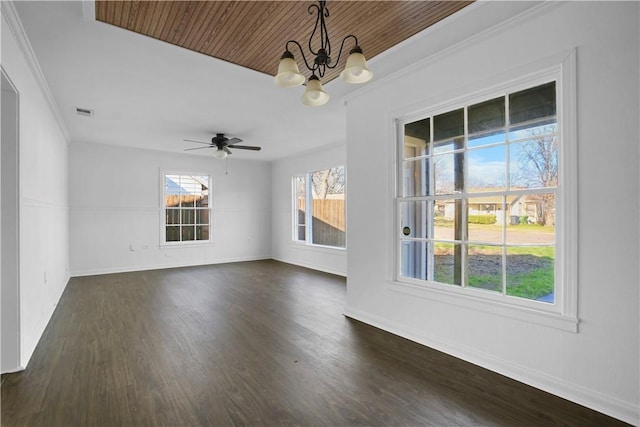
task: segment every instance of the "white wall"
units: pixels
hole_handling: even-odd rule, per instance
[[[272,163],[272,173],[271,182],[273,197],[272,205],[273,209],[271,254],[274,259],[335,274],[346,276],[346,250],[314,246],[293,242],[292,237],[293,212],[292,197],[292,176],[346,164],[346,149],[344,145],[325,148],[301,155],[278,160]],[[349,185],[348,181],[349,171],[345,170],[347,177],[347,194]],[[347,236],[347,248],[349,244]]]
[[[225,174],[225,163],[208,156],[177,154],[96,144],[72,143],[70,150],[69,172],[70,188],[70,262],[72,276],[260,259],[270,258],[271,223],[271,209],[270,166],[269,162],[236,160],[231,156],[228,161],[228,175]],[[213,179],[211,194],[213,214],[213,244],[184,247],[160,247],[161,175],[161,171],[210,173]]]
[[[57,120],[49,100],[34,64],[30,49],[21,35],[19,22],[7,14],[11,10],[2,2],[2,66],[19,92],[19,120],[20,242],[20,366],[25,368],[69,279],[68,268],[68,235],[67,142],[64,131]]]
[[[638,314],[639,200],[639,101],[639,4],[635,2],[553,2],[532,9],[524,15],[452,48],[404,73],[363,88],[347,101],[348,230],[349,247],[346,314],[633,423],[639,423],[639,318]],[[438,301],[422,293],[420,297],[394,291],[392,265],[395,257],[393,227],[393,117],[395,112],[431,107],[435,99],[465,95],[464,88],[494,78],[504,72],[573,48],[577,51],[578,203],[578,312],[581,323],[577,334]],[[464,28],[468,22],[483,22],[492,3],[488,2],[426,34],[419,44],[442,43],[442,31],[455,27]],[[370,230],[380,230],[377,239],[370,239]]]

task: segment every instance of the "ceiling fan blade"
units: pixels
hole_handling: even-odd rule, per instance
[[[206,147],[199,147],[184,149],[184,151],[198,150],[201,149],[209,148],[213,148],[216,146],[212,146],[210,145]]]
[[[233,138],[231,138],[228,140],[226,142],[227,145],[232,145],[243,141],[244,140],[235,137]]]
[[[210,145],[212,144],[209,142],[195,141],[197,140],[184,139],[185,142],[191,142]]]
[[[237,149],[243,149],[257,151],[261,150],[261,147],[251,146],[241,146],[235,145],[230,148]]]
[[[230,155],[231,153],[232,155],[232,153],[226,145],[224,148],[223,146],[223,149],[226,153]]]

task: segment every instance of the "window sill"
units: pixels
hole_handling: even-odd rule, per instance
[[[489,300],[475,295],[443,289],[393,281],[389,285],[391,290],[408,295],[432,300],[473,310],[510,318],[578,334],[579,319],[552,312],[511,304],[506,302]]]
[[[327,253],[331,253],[337,251],[341,252],[345,252],[346,248],[330,246],[319,245],[315,244],[310,244],[305,242],[299,241],[292,241],[291,243],[294,247],[303,249],[308,250],[322,252]]]

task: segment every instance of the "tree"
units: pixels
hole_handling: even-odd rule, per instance
[[[314,199],[326,199],[329,194],[343,194],[344,192],[345,179],[344,172],[344,167],[339,167],[311,173],[312,189]]]
[[[514,182],[529,188],[547,188],[556,187],[558,183],[557,139],[555,135],[556,124],[528,131],[533,139],[520,144],[518,162],[519,170],[515,177]],[[555,199],[553,194],[539,194],[528,198],[536,202],[537,222],[541,225],[554,225],[555,211]]]

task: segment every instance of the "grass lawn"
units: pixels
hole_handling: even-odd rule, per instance
[[[507,264],[506,295],[534,300],[553,292],[555,248],[551,246],[529,246],[525,247],[507,247]],[[497,292],[502,292],[502,264],[501,247],[475,245],[467,257],[467,286],[485,289]],[[439,282],[452,284],[454,275],[453,256],[453,245],[439,243],[438,247],[439,251],[436,255],[436,264],[434,274],[434,279]]]

